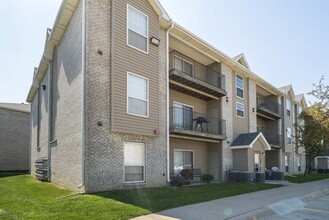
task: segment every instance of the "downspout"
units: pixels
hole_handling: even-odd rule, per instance
[[[53,82],[53,74],[52,61],[49,61],[48,64],[49,75],[48,78],[48,100],[52,100],[53,103],[53,93],[52,95],[53,87],[52,80]],[[48,161],[48,181],[51,182],[51,142],[51,130],[50,126],[48,126],[48,149],[47,155]],[[51,125],[50,124],[50,123],[52,115],[50,114],[48,114],[48,125]],[[47,112],[52,112],[54,110],[50,109],[51,105],[50,106],[50,101],[48,101],[48,107],[49,111]]]
[[[81,65],[82,63],[81,70],[81,75],[82,73],[81,80],[82,85],[81,88],[81,184],[77,187],[79,188],[83,187],[85,184],[85,50],[86,52],[85,44],[86,38],[85,40],[86,30],[85,31],[86,27],[85,28],[86,20],[86,0],[82,0],[82,48],[82,52],[81,56],[82,60]]]
[[[169,31],[174,28],[174,24],[172,23],[170,27],[167,29],[166,34],[166,97],[166,102],[167,110],[166,108],[167,115],[166,113],[167,121],[167,128],[166,126],[167,132],[166,130],[167,136],[167,178],[168,184],[170,181],[170,148],[169,139],[170,141],[169,134],[170,119],[169,112],[169,104],[170,106],[169,99]]]

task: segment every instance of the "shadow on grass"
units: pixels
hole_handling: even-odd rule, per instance
[[[22,175],[29,174],[29,171],[25,171],[27,170],[23,171],[19,170],[20,171],[14,170],[12,171],[0,171],[0,178],[8,177],[13,176]]]
[[[93,193],[92,195],[99,196],[116,200],[120,202],[129,204],[143,208],[152,212],[156,212],[168,209],[191,204],[199,203],[222,198],[243,194],[263,190],[280,187],[283,185],[273,184],[254,184],[232,183],[215,183],[209,184],[195,186],[181,187],[169,187],[155,188],[139,189],[121,190]]]

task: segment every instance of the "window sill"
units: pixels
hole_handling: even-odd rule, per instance
[[[134,186],[142,186],[146,185],[146,182],[144,181],[142,182],[125,182],[124,185],[125,187]]]

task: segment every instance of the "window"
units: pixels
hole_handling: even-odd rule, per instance
[[[288,156],[284,156],[285,168],[285,172],[289,172],[289,164],[288,166],[289,162],[288,164],[289,159],[288,161]]]
[[[124,146],[124,174],[125,182],[144,182],[145,180],[145,147],[144,143],[125,143]]]
[[[243,99],[244,97],[244,78],[241,76],[237,74],[236,75],[236,96]]]
[[[192,64],[189,62],[179,57],[175,56],[174,57],[174,68],[183,72],[189,75],[193,76],[193,64]]]
[[[287,115],[290,116],[291,112],[291,103],[289,99],[286,99],[286,103]]]
[[[301,157],[299,156],[298,155],[297,160],[298,172],[301,172]]]
[[[148,112],[149,106],[148,87],[149,87],[148,83],[148,79],[137,75],[132,73],[128,73],[127,85],[128,93],[128,98],[127,113],[139,116],[148,117],[149,113]]]
[[[292,137],[291,128],[288,127],[287,130],[287,140],[288,144],[292,144]]]
[[[193,107],[178,103],[174,102],[173,115],[173,123],[175,128],[181,128],[187,130],[193,130]]]
[[[127,44],[131,46],[146,53],[148,53],[148,16],[147,16],[141,12],[134,8],[129,5],[127,7]]]
[[[174,171],[175,175],[178,175],[182,169],[193,169],[193,151],[192,151],[174,150]]]
[[[237,102],[236,105],[236,115],[240,117],[244,117],[244,104]]]
[[[299,109],[299,114],[301,114],[303,110],[303,109],[300,105],[298,109]]]

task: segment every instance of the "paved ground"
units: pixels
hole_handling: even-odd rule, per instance
[[[296,210],[291,211],[293,212],[287,213],[282,215],[278,214],[268,217],[261,218],[261,219],[268,220],[280,220],[301,219],[324,220],[328,220],[329,218],[329,196],[325,196],[317,199],[304,204],[304,205]]]
[[[178,219],[197,220],[240,219],[268,219],[272,220],[281,219],[303,219],[302,215],[306,216],[304,219],[329,219],[329,201],[325,200],[329,197],[329,179],[300,184],[293,184],[283,187],[236,196],[211,201],[172,209],[149,215],[136,218],[136,220],[169,220]],[[313,216],[317,215],[321,217],[307,217],[308,215]]]

